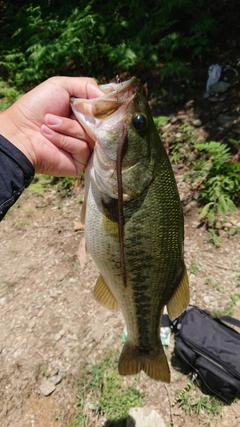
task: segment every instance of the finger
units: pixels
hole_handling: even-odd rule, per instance
[[[53,77],[48,80],[50,81],[54,84],[60,85],[66,89],[70,95],[76,97],[80,97],[88,99],[99,97],[103,95],[103,93],[100,89],[96,82],[93,78],[83,77],[65,77],[60,76],[58,77]]]
[[[60,149],[70,154],[72,157],[75,163],[78,163],[82,170],[87,165],[88,161],[91,151],[87,142],[81,139],[79,139],[56,132],[48,127],[44,124],[41,128],[42,134],[53,144]]]
[[[81,125],[75,118],[73,119],[61,117],[51,114],[46,114],[44,118],[44,122],[47,126],[49,128],[58,133],[77,139],[85,141],[89,145],[91,150],[93,150],[94,144],[94,142],[90,136],[86,133],[84,129]]]

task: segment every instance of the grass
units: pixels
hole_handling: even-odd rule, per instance
[[[198,265],[194,263],[192,264],[188,267],[189,274],[190,273],[196,275],[199,271],[201,267],[201,266]]]
[[[17,89],[13,87],[9,87],[8,83],[4,81],[0,78],[0,112],[4,111],[6,109],[16,101],[19,97],[23,95],[23,92],[18,90]]]
[[[124,385],[124,379],[117,373],[117,360],[114,355],[109,354],[101,361],[93,365],[83,374],[79,380],[79,391],[77,395],[77,404],[78,410],[75,419],[69,427],[87,427],[92,425],[93,420],[103,416],[106,420],[105,426],[111,427],[116,426],[120,427],[125,425],[130,407],[141,407],[143,404],[143,394],[138,391],[135,387]]]
[[[190,391],[184,394],[178,398],[178,403],[179,405],[187,415],[194,416],[201,414],[206,414],[212,417],[218,416],[220,415],[223,404],[221,401],[214,397],[206,395],[200,393],[197,388],[191,387]],[[179,394],[178,390],[175,394]]]
[[[221,241],[222,243],[221,239],[218,234],[217,230],[216,230],[213,228],[209,228],[208,231],[208,236],[207,241],[211,243],[217,247],[220,247],[221,245]]]
[[[218,317],[221,316],[230,316],[233,314],[235,303],[240,300],[240,294],[236,293],[232,293],[234,294],[230,294],[230,301],[228,301],[223,310],[219,311],[220,310],[213,310],[213,314]]]
[[[153,120],[155,125],[158,130],[162,130],[160,129],[165,125],[166,125],[169,120],[169,117],[165,116],[160,116],[156,117],[153,117]]]
[[[214,289],[221,293],[223,293],[223,292],[219,284],[215,283],[214,284],[210,278],[206,278],[208,279],[205,279],[205,284],[208,285],[212,286]]]

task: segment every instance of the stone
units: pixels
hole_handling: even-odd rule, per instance
[[[203,301],[206,306],[209,306],[211,302],[210,297],[207,295],[206,294],[203,298]]]
[[[195,121],[194,119],[192,123],[193,125],[193,126],[197,127],[201,127],[202,125],[202,121],[199,119],[195,119]]]
[[[55,333],[54,339],[55,341],[59,341],[63,336],[65,333],[65,331],[64,330],[60,330],[56,335]]]
[[[91,331],[91,336],[94,341],[98,343],[102,341],[105,332],[104,327],[103,329],[100,325],[97,325],[93,326],[93,327]]]
[[[33,329],[36,324],[36,318],[32,318],[29,322],[29,328],[32,329]]]
[[[49,378],[49,380],[53,385],[55,385],[59,384],[62,380],[62,376],[61,374],[57,374],[52,376]]]
[[[151,408],[147,407],[142,407],[144,408],[131,408],[129,411],[129,415],[127,421],[126,427],[166,427],[166,425],[159,413],[155,410]]]
[[[223,228],[232,228],[232,226],[233,226],[231,222],[226,222],[224,223],[223,224]]]
[[[74,225],[74,231],[83,231],[84,229],[84,224],[83,224],[80,222],[76,222]]]
[[[44,396],[48,396],[53,393],[53,390],[54,392],[56,388],[54,384],[48,380],[46,379],[45,378],[40,386],[40,390],[41,392]]]
[[[210,92],[215,93],[215,94],[222,93],[226,92],[230,85],[229,83],[221,81],[220,81],[216,83],[214,83],[214,84],[210,86]]]
[[[176,138],[181,138],[182,137],[182,133],[181,132],[177,132],[175,135]]]
[[[190,201],[187,205],[183,206],[183,213],[187,213],[189,211],[193,208],[197,207],[198,204],[196,200],[191,200],[193,201]]]

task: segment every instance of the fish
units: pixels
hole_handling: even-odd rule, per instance
[[[177,186],[171,164],[153,120],[148,102],[141,89],[141,85],[135,76],[127,81],[100,85],[103,95],[98,98],[91,99],[71,98],[70,103],[74,114],[85,130],[95,141],[94,149],[85,172],[85,194],[81,221],[85,223],[85,234],[86,246],[100,273],[94,288],[94,296],[97,302],[112,311],[121,309],[127,329],[127,339],[123,346],[118,365],[118,370],[121,375],[134,375],[143,371],[153,380],[170,382],[170,370],[160,337],[161,319],[165,305],[171,320],[177,318],[187,307],[190,299],[188,278],[184,258],[184,220]]]

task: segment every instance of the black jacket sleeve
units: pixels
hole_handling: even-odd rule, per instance
[[[16,201],[19,197],[23,191],[31,182],[34,176],[35,171],[33,166],[26,156],[17,148],[10,142],[7,139],[0,135],[0,222],[6,213],[9,209]]]

